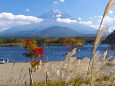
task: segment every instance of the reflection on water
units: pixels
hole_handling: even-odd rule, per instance
[[[6,60],[8,58],[9,58],[9,62],[24,62],[32,60],[28,57],[25,57],[21,55],[26,52],[27,52],[26,49],[25,49],[22,47],[0,47],[0,58],[2,58]],[[61,61],[65,59],[65,56],[68,52],[68,48],[69,48],[71,47],[61,46],[46,46],[48,47],[43,47],[44,49],[44,53],[43,57],[45,58],[41,59],[37,59],[37,60],[41,60],[48,61],[46,60],[51,61]],[[82,58],[85,57],[89,57],[89,58],[91,57],[93,45],[84,45],[84,48],[80,48],[79,47],[80,51],[76,51],[78,52],[73,56]],[[97,50],[101,52],[99,53],[102,53],[107,50],[109,51],[108,54],[108,56],[115,56],[115,50],[111,50],[109,47],[109,45],[100,45]]]

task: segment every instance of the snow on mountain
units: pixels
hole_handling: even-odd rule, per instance
[[[73,19],[71,16],[66,13],[62,11],[57,9],[52,9],[54,10],[50,10],[39,17],[40,18],[42,18],[50,20],[50,19],[55,20],[58,18],[62,18],[67,19],[68,18]]]

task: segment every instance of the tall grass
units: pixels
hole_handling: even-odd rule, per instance
[[[105,17],[109,11],[115,4],[115,0],[109,0],[106,7],[101,21],[100,24],[98,32],[96,38],[93,49],[92,54],[92,61],[94,59],[94,55],[96,51],[97,47],[98,47],[102,40],[103,37],[104,39],[104,33],[102,33],[106,30],[107,30],[108,27],[102,27],[102,24]]]
[[[96,51],[97,47],[98,47],[102,40],[102,38],[106,38],[104,37],[104,33],[103,32],[109,28],[107,27],[102,27],[102,24],[105,17],[110,10],[115,4],[115,0],[109,0],[106,7],[102,18],[100,24],[98,32],[96,38],[93,49],[92,54],[92,61],[94,59],[94,55]]]
[[[102,19],[100,23],[99,29],[101,29],[102,24],[105,17],[110,10],[115,4],[115,0],[109,0],[106,6]]]
[[[92,76],[93,73],[92,72],[93,68],[94,58],[96,51],[97,48],[103,39],[106,37],[103,32],[106,32],[104,31],[108,29],[108,27],[102,27],[102,24],[105,17],[109,11],[115,4],[115,0],[109,0],[106,7],[101,21],[100,24],[98,32],[96,38],[93,49],[92,54],[91,63],[90,61],[91,67],[91,71],[90,71]],[[92,84],[91,83],[91,85],[92,85]]]

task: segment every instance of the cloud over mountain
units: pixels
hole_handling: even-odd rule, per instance
[[[61,22],[68,23],[76,23],[77,21],[78,20],[74,20],[67,18],[69,19],[65,19],[57,18],[57,22]]]
[[[60,2],[64,2],[64,0],[60,0]]]
[[[82,34],[79,36],[95,36],[95,35],[97,31],[97,29],[90,26],[91,24],[92,26],[92,22],[90,21],[86,22],[88,21],[82,22],[83,21],[82,19],[78,20],[75,18],[74,18],[68,14],[62,11],[57,9],[52,9],[54,10],[50,10],[44,13],[43,15],[39,16],[39,18],[31,16],[18,15],[8,14],[6,13],[7,16],[2,16],[0,19],[1,19],[5,20],[5,18],[7,22],[12,22],[9,25],[10,28],[9,29],[4,31],[0,33],[0,36],[7,36],[8,37],[12,36],[10,37],[16,36],[14,37],[26,36],[24,37],[28,36],[32,36],[33,33],[33,36],[37,37],[41,36],[41,37],[47,34],[48,34],[49,31],[51,31],[50,35],[55,36],[51,34],[54,34],[52,33],[59,34],[56,36],[59,36],[60,33],[60,36],[63,36],[63,34],[67,34],[64,36],[68,36],[68,32],[71,33],[71,37],[74,31],[78,32],[74,35],[75,37],[76,36],[80,34]],[[70,29],[72,29],[67,32],[68,27]],[[63,32],[66,31],[66,33]],[[54,33],[56,32],[57,32],[59,33]],[[61,30],[61,34],[60,32]],[[63,27],[65,28],[62,28]],[[50,29],[47,29],[48,28]],[[73,29],[73,32],[72,31]],[[41,34],[42,33],[44,34]],[[39,35],[40,34],[42,35]]]
[[[31,16],[19,15],[15,15],[11,13],[2,12],[4,13],[0,13],[0,31],[2,31],[15,26],[28,24],[35,23],[37,23],[43,21],[43,19],[41,18],[39,18]]]
[[[56,0],[58,1],[54,1],[53,4],[57,4],[65,2],[65,0]]]

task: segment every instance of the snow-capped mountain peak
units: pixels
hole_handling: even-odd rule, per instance
[[[9,29],[1,33],[0,36],[4,36],[2,37],[6,36],[9,37],[7,36],[11,37],[16,36],[14,37],[18,36],[16,37],[20,36],[18,37],[23,36],[23,37],[26,36],[24,37],[32,36],[33,33],[33,36],[40,37],[44,36],[46,34],[50,34],[51,36],[56,34],[55,32],[61,32],[59,31],[63,32],[61,33],[55,36],[58,36],[56,37],[63,36],[63,34],[67,34],[66,35],[67,37],[69,32],[70,33],[72,34],[68,36],[74,37],[73,36],[73,34],[75,34],[74,36],[76,36],[80,34],[82,36],[84,36],[84,34],[88,36],[91,36],[96,34],[97,33],[97,29],[90,27],[90,26],[78,23],[78,20],[77,20],[66,13],[60,10],[56,9],[51,9],[53,10],[50,10],[46,12],[38,18],[42,18],[43,20],[43,21],[36,23],[35,23],[28,25],[17,26]],[[73,32],[77,32],[77,33],[73,33]],[[51,33],[47,33],[50,32],[51,32]],[[40,34],[42,35],[37,35]],[[67,30],[68,28],[68,32]],[[66,30],[66,33],[65,32]],[[54,34],[53,33],[55,33],[55,34]]]
[[[54,9],[50,10],[45,13],[38,18],[41,18],[51,20],[49,19],[53,20],[51,19],[56,20],[58,18],[71,19],[73,19],[71,16],[61,10],[57,9]]]
[[[55,13],[61,14],[63,12],[61,10],[57,9],[55,9],[51,10]]]

